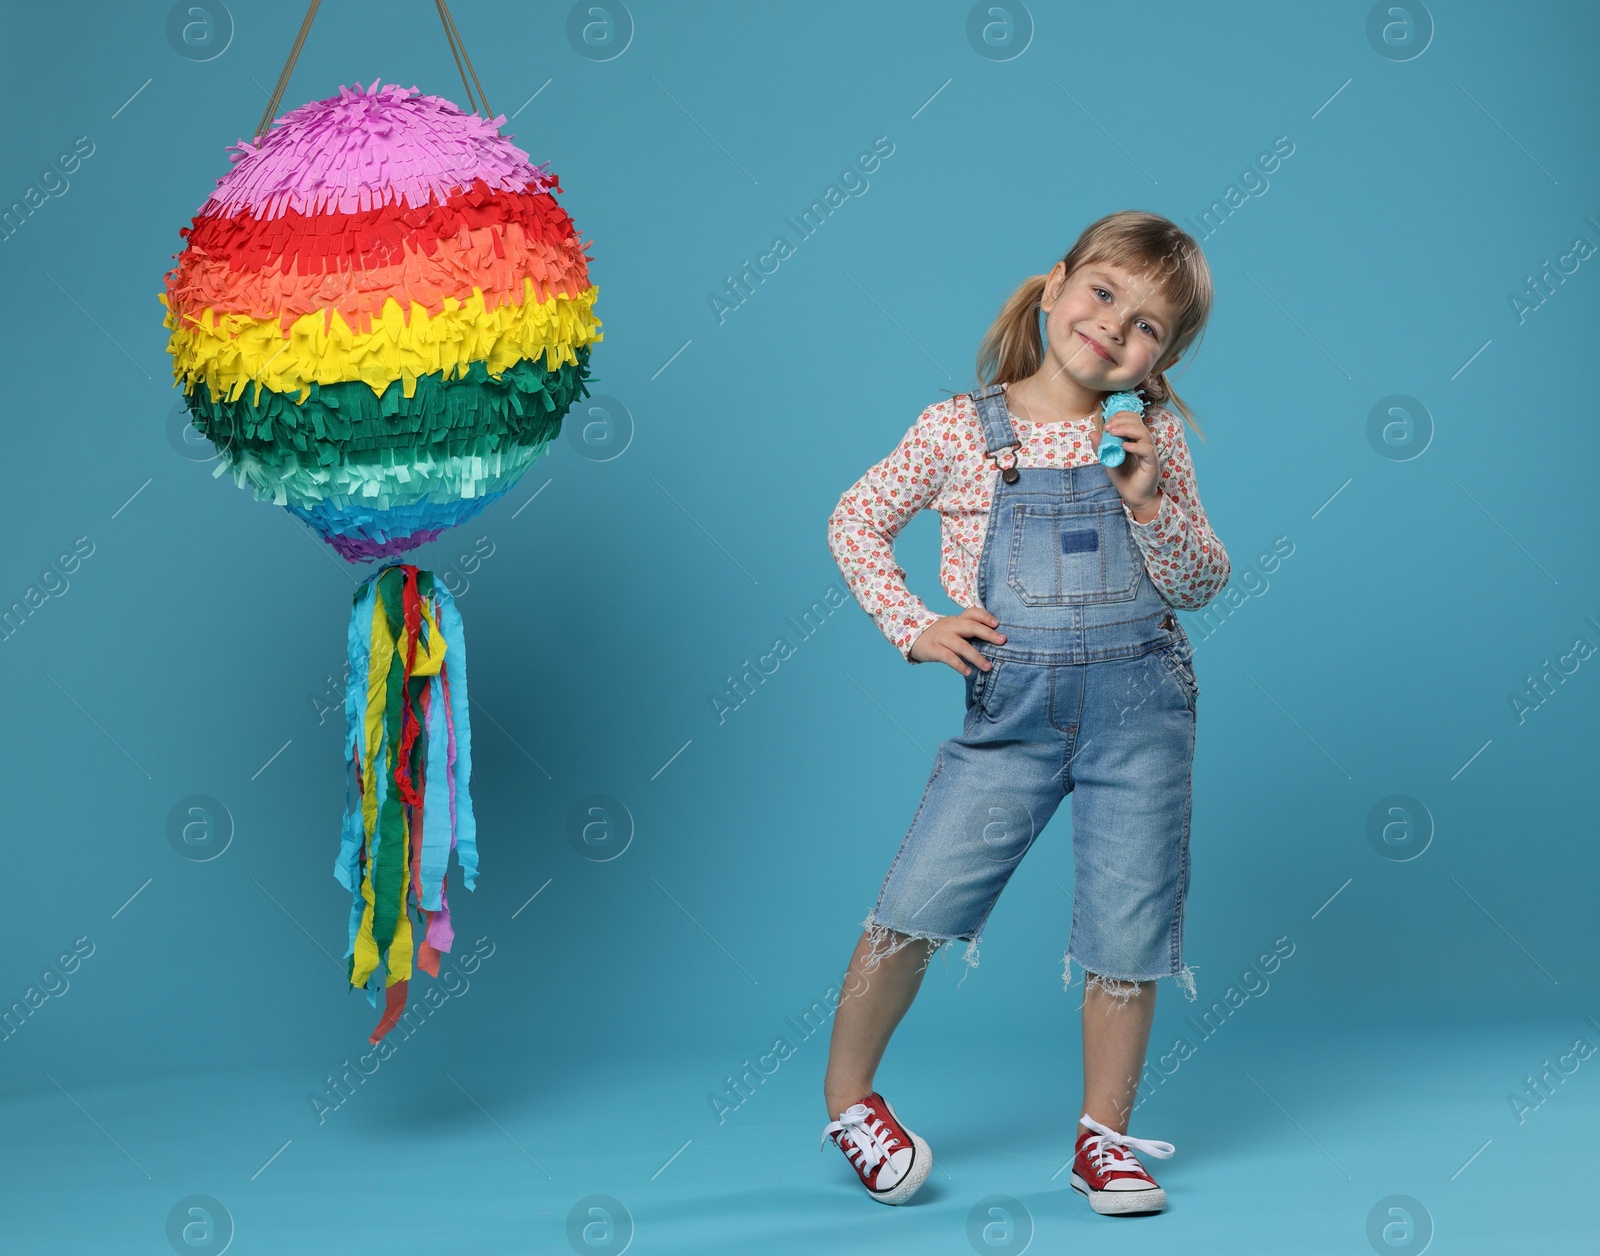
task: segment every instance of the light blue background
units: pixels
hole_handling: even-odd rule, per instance
[[[1215,627],[1186,612],[1201,687],[1187,946],[1202,1004],[1162,991],[1151,1057],[1280,937],[1294,956],[1136,1116],[1134,1133],[1175,1141],[1166,1218],[1115,1230],[1130,1250],[1239,1250],[1247,1214],[1265,1250],[1362,1251],[1368,1209],[1391,1193],[1423,1200],[1448,1251],[1582,1234],[1600,1060],[1581,1067],[1522,1125],[1507,1098],[1581,1035],[1599,1045],[1595,756],[1600,657],[1585,662],[1520,723],[1509,699],[1580,636],[1600,647],[1592,467],[1600,446],[1584,385],[1600,308],[1600,256],[1592,256],[1520,322],[1509,297],[1581,236],[1600,246],[1591,6],[1436,4],[1426,52],[1390,61],[1366,37],[1367,5],[1032,4],[1032,44],[1006,62],[978,55],[962,3],[635,4],[628,50],[603,62],[574,51],[563,6],[459,2],[455,17],[504,130],[553,171],[590,250],[603,329],[590,390],[626,407],[627,450],[603,462],[565,432],[510,496],[417,557],[441,573],[493,542],[460,601],[470,649],[481,876],[476,895],[450,886],[460,949],[487,937],[494,954],[338,1115],[319,1125],[308,1097],[361,1050],[377,1014],[342,982],[348,897],[332,876],[343,796],[337,683],[356,568],[168,442],[172,381],[158,292],[185,227],[257,120],[299,26],[298,6],[235,2],[228,50],[198,63],[168,45],[163,4],[4,5],[4,203],[83,135],[95,152],[0,248],[7,378],[0,601],[9,606],[81,535],[94,552],[3,644],[7,887],[0,1006],[17,1001],[80,936],[94,953],[0,1048],[17,1231],[38,1251],[164,1251],[168,1208],[194,1192],[222,1199],[240,1228],[232,1250],[436,1250],[445,1239],[555,1252],[573,1202],[595,1192],[621,1199],[639,1226],[632,1250],[814,1250],[869,1237],[887,1250],[964,1251],[967,1210],[990,1192],[1025,1200],[1047,1244],[1110,1234],[1050,1171],[1067,1152],[1078,1093],[1077,992],[1060,989],[1072,874],[1066,808],[1025,861],[989,923],[976,971],[937,959],[878,1081],[941,1158],[922,1212],[866,1202],[835,1150],[814,1159],[827,1033],[800,1040],[785,1025],[835,986],[943,739],[960,731],[962,680],[943,666],[909,668],[852,601],[804,639],[787,621],[844,584],[825,545],[828,512],[931,402],[972,387],[976,343],[1014,286],[1058,260],[1089,221],[1124,206],[1163,212],[1189,228],[1280,135],[1294,151],[1202,244],[1218,288],[1206,339],[1175,380],[1208,436],[1190,435],[1201,496],[1246,598]],[[318,16],[279,111],[375,78],[463,99],[432,5],[330,0]],[[720,324],[708,300],[881,135],[895,150],[848,203]],[[187,861],[167,841],[169,812],[194,793],[222,801],[235,833],[219,859]],[[1419,858],[1384,859],[1367,837],[1373,807],[1397,793],[1423,805],[1434,835]],[[1396,461],[1368,437],[1372,408],[1397,393],[1424,404],[1432,437],[1420,456]],[[597,793],[622,803],[632,843],[614,860],[584,858],[568,819]],[[721,1126],[707,1098],[784,1033],[799,1049]],[[897,544],[912,589],[938,609],[937,518],[924,513]],[[795,653],[721,722],[711,698],[782,634]],[[1247,573],[1280,537],[1294,552],[1263,583]],[[1513,1208],[1504,1181],[1544,1183],[1549,1202]]]

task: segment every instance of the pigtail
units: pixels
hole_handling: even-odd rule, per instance
[[[1141,386],[1144,399],[1148,405],[1159,405],[1174,411],[1195,430],[1202,440],[1206,439],[1205,434],[1190,408],[1179,396],[1166,377],[1165,371],[1152,373]]]
[[[1035,373],[1043,362],[1044,346],[1039,324],[1042,298],[1049,274],[1040,274],[1027,278],[1009,298],[980,343],[977,359],[977,376],[981,387],[1013,382]]]

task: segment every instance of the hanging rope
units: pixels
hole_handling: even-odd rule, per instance
[[[273,93],[255,132],[254,139],[258,140],[267,130],[275,116],[293,69],[317,11],[320,0],[312,0],[288,58],[278,79]]]
[[[474,102],[472,88],[467,81],[469,72],[473,83],[477,86],[477,99],[481,104],[481,112],[485,118],[493,118],[482,88],[445,0],[436,0],[437,7],[462,79],[469,107],[475,112],[479,112],[479,104]],[[465,71],[461,68],[465,60]]]
[[[487,118],[492,117],[485,94],[445,0],[435,1],[458,71],[461,75],[469,109]],[[255,141],[265,134],[275,117],[292,73],[318,9],[320,0],[311,0],[308,9],[271,97],[254,134]],[[474,84],[477,90],[475,99],[473,90]]]

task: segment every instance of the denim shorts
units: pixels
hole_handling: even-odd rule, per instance
[[[1171,975],[1193,999],[1193,980],[1182,958],[1184,907],[1190,880],[1189,839],[1198,687],[1189,640],[1180,627],[1170,641],[1131,657],[1076,664],[1040,664],[999,657],[987,672],[975,667],[967,679],[964,733],[941,743],[918,810],[864,924],[874,941],[866,968],[916,938],[967,941],[966,963],[975,966],[978,939],[1003,887],[1069,793],[1075,887],[1063,980],[1070,985],[1073,960],[1085,971],[1086,981],[1120,993],[1132,990],[1120,984]],[[974,640],[986,657],[994,646]]]

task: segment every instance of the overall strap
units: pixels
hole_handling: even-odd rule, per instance
[[[1020,475],[1016,467],[1016,448],[1020,443],[1010,419],[1006,404],[1004,385],[995,384],[970,394],[978,408],[984,436],[986,455],[1000,472],[1003,483],[1014,483]]]
[[[996,384],[969,394],[978,407],[985,440],[986,452],[994,454],[1009,446],[1015,446],[1020,443],[1011,424],[1006,405],[1004,385]]]

